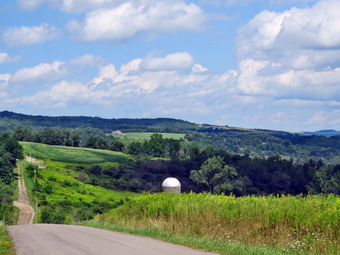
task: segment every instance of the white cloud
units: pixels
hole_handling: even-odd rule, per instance
[[[204,67],[200,64],[196,64],[192,67],[192,71],[193,73],[204,72],[208,71],[208,69]]]
[[[194,61],[193,57],[188,53],[186,52],[177,52],[175,53],[169,54],[164,57],[154,57],[152,56],[148,57],[142,61],[141,65],[141,69],[146,70],[174,70],[181,69],[192,68]]]
[[[251,96],[264,97],[270,98],[275,100],[292,99],[303,101],[340,101],[340,69],[339,65],[340,57],[340,17],[337,12],[340,7],[340,2],[333,0],[321,0],[312,7],[304,8],[294,8],[281,12],[264,11],[257,15],[239,31],[237,46],[240,61],[235,82],[235,87],[240,93]]]
[[[98,57],[91,55],[83,55],[83,56],[73,59],[67,62],[57,61],[50,63],[42,63],[35,66],[21,69],[14,73],[9,81],[10,83],[15,84],[35,84],[40,85],[57,81],[63,79],[68,76],[81,72],[84,68],[88,66],[98,68],[102,68],[108,63],[100,57]]]
[[[36,8],[44,2],[46,1],[43,0],[18,0],[17,2],[20,7],[27,10],[31,10]]]
[[[87,14],[85,20],[81,22],[73,20],[68,25],[69,30],[74,33],[76,38],[85,41],[93,41],[104,40],[111,41],[128,39],[141,33],[150,32],[157,32],[157,33],[181,30],[200,30],[205,19],[203,12],[196,4],[188,4],[181,2],[170,3],[166,1],[162,1],[149,5],[137,5],[130,2],[122,4],[115,8],[109,9],[98,9]]]
[[[59,34],[58,30],[54,26],[44,23],[39,26],[27,27],[28,26],[14,27],[7,28],[3,34],[3,41],[10,46],[16,47],[17,46],[25,46],[35,44],[39,44],[51,40],[55,39]]]
[[[19,70],[15,73],[13,75],[10,80],[10,82],[15,83],[26,83],[39,82],[39,83],[47,81],[45,80],[51,81],[56,80],[61,77],[62,77],[66,74],[67,70],[65,68],[65,62],[56,61],[50,64],[46,63],[44,63],[40,64],[36,66],[28,68],[24,68]]]
[[[255,58],[282,58],[288,55],[296,60],[302,57],[300,53],[309,53],[308,55],[314,54],[314,52],[318,52],[318,58],[320,58],[320,50],[335,50],[340,48],[340,15],[337,14],[340,7],[340,1],[336,0],[322,0],[310,8],[301,9],[295,8],[282,12],[263,11],[252,19],[249,23],[240,30],[237,44],[240,58],[248,57]],[[326,60],[323,58],[322,63]]]
[[[101,91],[94,92],[90,90],[87,86],[81,83],[77,82],[66,81],[62,81],[52,86],[49,90],[41,91],[32,96],[27,96],[20,98],[13,99],[10,101],[22,105],[35,105],[43,108],[47,107],[65,107],[71,102],[78,102],[80,101],[90,103],[102,103],[105,95]],[[97,101],[99,97],[102,100]]]
[[[0,52],[0,64],[3,64],[16,62],[20,61],[21,58],[18,56],[12,57],[7,54],[9,53],[4,52]]]
[[[5,74],[0,74],[0,90],[1,90],[5,89],[8,85],[8,81],[10,80],[11,76],[12,75],[7,73]]]

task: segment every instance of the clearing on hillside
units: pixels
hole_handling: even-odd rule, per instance
[[[130,159],[128,155],[120,152],[109,151],[103,150],[93,149],[78,147],[70,147],[50,145],[41,144],[37,143],[25,142],[19,142],[23,147],[26,154],[39,159],[57,161],[73,163],[86,164],[100,163],[107,162],[119,162],[119,163],[128,161]]]
[[[137,133],[126,133],[125,136],[114,135],[114,137],[120,138],[124,138],[138,140],[143,140],[150,139],[150,136],[155,133],[149,132],[139,132]],[[162,135],[164,139],[169,139],[171,138],[177,140],[184,139],[185,135],[186,134],[172,133],[158,133]]]

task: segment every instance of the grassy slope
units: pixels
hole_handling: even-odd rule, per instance
[[[74,166],[74,164],[60,162],[46,161],[48,168],[39,170],[40,178],[38,179],[40,184],[44,185],[48,184],[52,186],[53,194],[46,194],[46,200],[52,203],[55,201],[62,201],[66,199],[71,202],[78,202],[79,200],[87,202],[91,202],[94,200],[98,200],[103,202],[118,201],[130,197],[134,196],[134,193],[128,192],[121,192],[109,190],[101,187],[83,183],[75,179],[79,174],[76,170],[70,169],[70,166]]]
[[[123,153],[103,150],[98,150],[86,148],[80,148],[60,146],[54,146],[42,144],[27,142],[19,142],[24,148],[25,153],[35,158],[42,159],[46,160],[47,159],[55,161],[74,163],[87,164],[109,162],[124,162],[129,160],[129,156]]]
[[[87,203],[92,207],[94,202],[103,203],[110,207],[123,200],[136,196],[136,194],[129,192],[122,192],[110,190],[101,187],[83,183],[77,180],[76,178],[80,172],[74,170],[73,166],[79,166],[79,164],[75,164],[62,162],[45,161],[47,168],[38,170],[38,176],[37,180],[45,197],[41,198],[33,195],[33,200],[38,202],[40,206],[38,216],[38,222],[40,219],[40,213],[42,208],[46,206],[45,204],[52,206],[57,204],[64,203],[68,205],[67,219],[67,223],[71,223],[73,221],[72,216],[72,208],[77,209],[77,204],[82,203]],[[27,188],[31,190],[27,193],[31,194],[33,185],[31,177],[27,179]],[[50,192],[44,192],[48,188]]]

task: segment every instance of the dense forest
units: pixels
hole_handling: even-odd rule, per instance
[[[208,146],[212,146],[217,149],[222,149],[232,153],[266,158],[279,155],[286,159],[292,160],[296,163],[301,164],[311,159],[317,161],[321,159],[325,163],[329,163],[336,164],[340,162],[340,136],[334,131],[320,132],[318,134],[327,134],[327,136],[319,135],[302,135],[279,131],[236,128],[225,126],[215,126],[206,124],[200,125],[181,120],[165,118],[151,119],[106,119],[95,117],[58,117],[34,116],[19,114],[5,111],[0,113],[0,132],[14,132],[16,129],[19,140],[41,142],[49,144],[57,144],[71,146],[84,146],[89,142],[88,147],[93,147],[102,148],[112,146],[115,139],[110,134],[115,130],[120,130],[124,132],[147,132],[160,133],[164,132],[179,133],[185,134],[185,139],[193,144],[197,144],[202,148]],[[99,141],[94,145],[92,141]],[[22,128],[20,135],[18,129]],[[117,143],[116,146],[122,146]]]

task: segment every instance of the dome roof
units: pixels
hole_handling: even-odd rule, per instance
[[[181,185],[178,179],[177,179],[173,177],[168,177],[170,178],[167,178],[163,181],[162,186],[163,187],[181,187]]]

